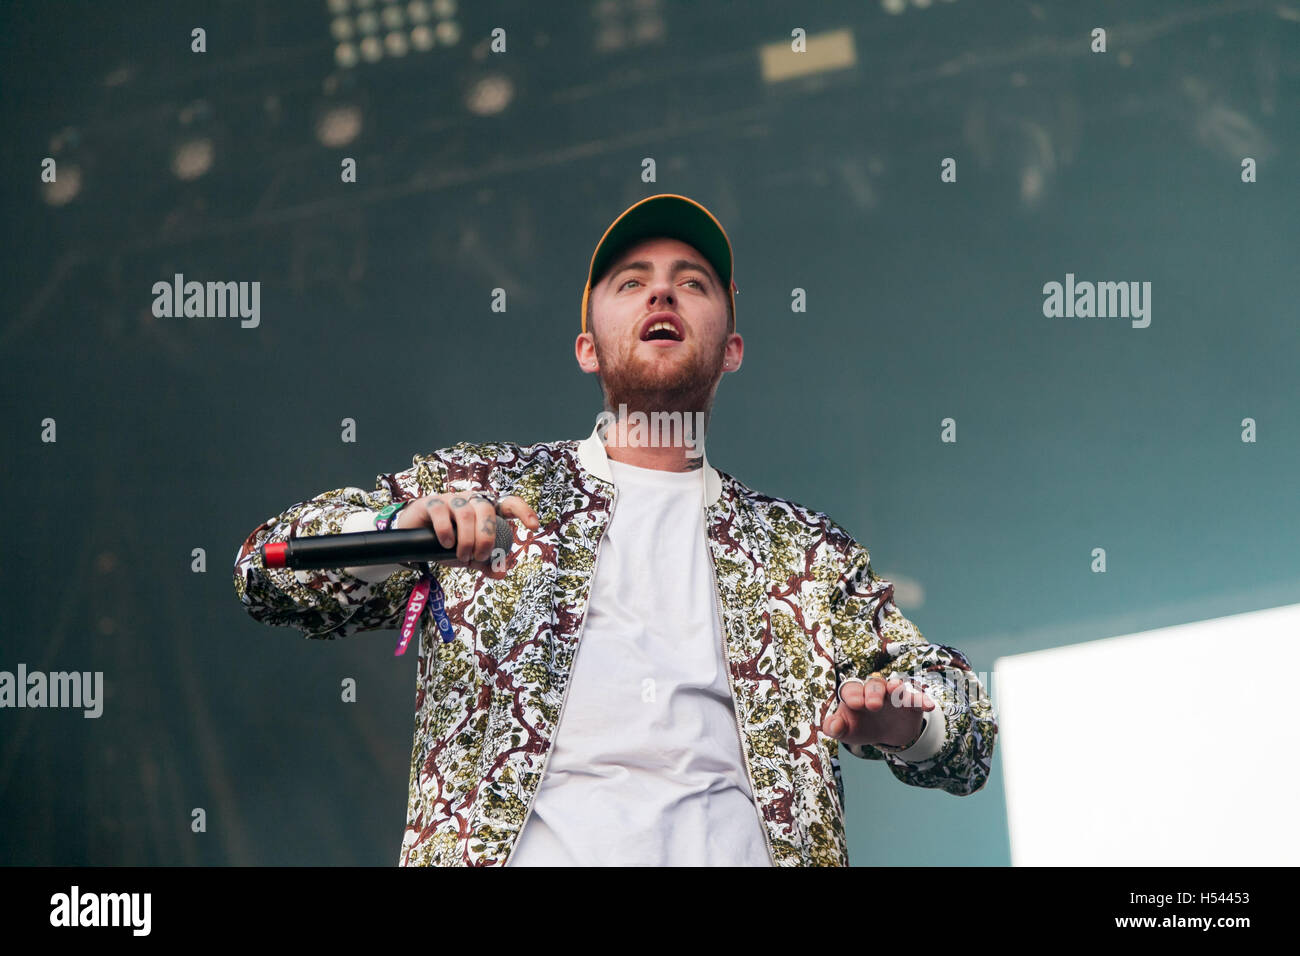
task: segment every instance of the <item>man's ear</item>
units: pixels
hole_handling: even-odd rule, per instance
[[[742,362],[744,346],[743,339],[738,333],[731,332],[728,336],[725,349],[723,366],[725,370],[731,371],[738,370]]]
[[[591,373],[600,371],[595,346],[594,334],[590,332],[579,333],[575,342],[575,355],[581,369],[585,372]]]

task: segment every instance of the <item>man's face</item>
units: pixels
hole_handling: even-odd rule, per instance
[[[630,410],[708,412],[724,367],[739,368],[744,342],[738,334],[728,332],[728,294],[717,274],[703,256],[690,245],[675,239],[656,237],[626,248],[591,292],[592,313],[587,332],[578,336],[575,353],[583,370],[599,373],[608,409],[615,412],[622,403]],[[672,331],[652,331],[657,323],[669,322]]]

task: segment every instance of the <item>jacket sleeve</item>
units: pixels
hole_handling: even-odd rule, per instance
[[[297,571],[266,567],[259,548],[269,542],[283,542],[291,538],[374,530],[373,516],[388,504],[441,492],[446,484],[446,467],[440,455],[415,456],[410,469],[377,476],[375,492],[355,487],[338,488],[294,505],[254,529],[243,542],[234,564],[234,587],[240,601],[253,619],[266,624],[299,628],[308,638],[335,639],[359,632],[397,627],[411,588],[419,577],[415,570],[399,566]]]
[[[968,795],[982,788],[989,774],[997,728],[996,715],[983,686],[966,659],[956,648],[929,643],[893,602],[893,584],[875,575],[867,549],[849,538],[843,571],[833,584],[829,601],[836,668],[838,680],[865,679],[874,671],[905,678],[937,702],[936,708],[925,715],[925,725],[917,740],[904,749],[889,752],[870,745],[841,744],[850,754],[865,759],[884,759],[895,777],[906,784],[926,788],[939,788],[956,795]]]

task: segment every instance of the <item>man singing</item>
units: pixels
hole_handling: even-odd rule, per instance
[[[236,559],[234,581],[240,599],[254,619],[325,639],[384,628],[418,636],[418,684],[407,819],[398,865],[848,865],[839,749],[883,764],[903,784],[967,796],[987,781],[997,730],[995,711],[965,657],[954,648],[929,643],[893,602],[893,585],[874,574],[867,549],[826,515],[755,490],[709,464],[703,441],[721,374],[741,367],[731,243],[715,217],[693,199],[665,193],[635,203],[614,221],[594,250],[582,299],[582,331],[574,344],[579,368],[599,376],[605,406],[588,438],[531,444],[464,442],[413,457],[411,468],[378,476],[374,492],[348,486],[297,504],[251,532]],[[299,537],[430,527],[455,560],[310,571],[267,566],[261,547]],[[498,520],[515,519],[510,551],[494,550]]]

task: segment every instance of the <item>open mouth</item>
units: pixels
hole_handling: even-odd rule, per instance
[[[642,328],[641,341],[675,341],[679,342],[684,340],[684,331],[680,319],[672,313],[662,313],[650,317]]]

